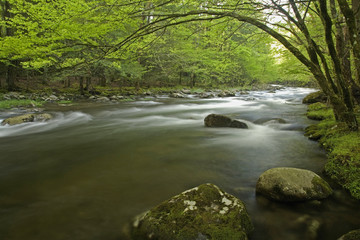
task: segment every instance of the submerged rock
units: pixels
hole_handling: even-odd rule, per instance
[[[338,240],[359,240],[360,238],[360,229],[356,230],[354,230],[340,237]]]
[[[46,121],[52,119],[52,115],[51,114],[43,113],[40,113],[36,114],[26,114],[18,116],[8,118],[2,121],[1,125],[7,125],[5,124],[11,125],[15,125],[24,123],[29,122],[42,121]]]
[[[226,240],[246,240],[249,233],[253,230],[253,226],[247,212],[244,204],[237,198],[223,191],[213,184],[203,184],[198,187],[188,190],[162,203],[156,207],[136,218],[131,227],[131,235],[132,239],[153,239],[166,240],[170,239],[175,240],[209,239]]]
[[[332,190],[328,183],[315,173],[308,170],[293,168],[274,168],[266,171],[261,175],[257,183],[256,188],[256,192],[263,195],[268,198],[274,200],[284,202],[289,202],[313,200],[318,200],[326,198],[332,194]]]
[[[247,124],[237,120],[234,120],[229,117],[223,115],[215,114],[210,114],[204,119],[204,123],[206,127],[228,127],[237,128],[248,129],[248,128]]]

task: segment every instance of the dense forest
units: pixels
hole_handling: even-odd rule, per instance
[[[184,13],[198,9],[205,9],[207,5],[220,7],[221,2],[191,1],[116,1],[112,0],[100,1],[34,1],[19,0],[15,1],[1,1],[1,87],[12,90],[22,84],[33,85],[34,81],[44,85],[59,82],[68,87],[71,82],[81,82],[93,85],[134,86],[140,87],[147,86],[227,86],[236,87],[257,83],[295,80],[306,83],[311,80],[307,71],[278,45],[273,38],[251,24],[242,22],[232,18],[217,17],[209,19],[180,19],[173,18],[158,22],[161,18],[156,13]],[[266,19],[266,15],[259,11],[258,18]],[[229,6],[237,8],[232,2]],[[224,10],[229,7],[224,5]]]

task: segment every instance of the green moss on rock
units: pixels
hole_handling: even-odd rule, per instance
[[[360,238],[360,229],[356,230],[354,230],[344,235],[337,240],[359,240]]]
[[[268,198],[277,201],[286,202],[305,201],[318,200],[326,198],[332,194],[332,190],[328,183],[321,178],[316,174],[308,170],[303,169],[291,168],[273,168],[266,171],[260,176],[256,186],[256,192],[263,195]]]
[[[52,119],[52,115],[45,113],[42,113],[38,114],[26,114],[18,116],[8,118],[2,121],[1,125],[15,125],[24,123],[28,122],[41,121],[46,121]]]
[[[247,239],[247,234],[253,230],[253,226],[248,215],[244,204],[237,198],[221,190],[216,186],[212,184],[204,184],[184,192],[162,203],[136,219],[133,224],[131,234],[133,239],[201,239],[226,239],[243,240]]]
[[[310,104],[314,103],[321,102],[325,103],[327,101],[327,97],[322,91],[318,91],[313,93],[312,93],[308,95],[303,99],[303,103],[306,104]]]

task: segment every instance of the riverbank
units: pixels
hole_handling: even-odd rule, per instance
[[[335,121],[335,118],[331,108],[325,104],[320,102],[309,105],[307,114],[308,118],[321,121],[317,124],[307,127],[305,135],[311,139],[319,142],[320,146],[326,150],[328,155],[328,160],[325,166],[325,173],[342,186],[349,191],[352,196],[357,199],[360,199],[360,132],[350,132],[345,125]],[[360,121],[360,109],[357,110],[358,116],[358,121]]]
[[[123,102],[134,101],[143,98],[155,98],[163,96],[168,96],[174,98],[187,98],[190,96],[194,96],[200,98],[225,97],[230,97],[248,93],[248,91],[260,90],[274,92],[282,88],[281,86],[264,84],[255,86],[239,88],[216,88],[212,89],[206,88],[185,88],[181,86],[170,88],[148,88],[136,89],[135,87],[113,88],[98,88],[84,92],[82,95],[77,89],[67,88],[45,89],[38,90],[11,92],[5,92],[0,95],[0,109],[41,107],[47,103],[72,104],[80,101],[99,102]]]

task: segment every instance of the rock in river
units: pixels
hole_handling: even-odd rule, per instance
[[[246,240],[249,233],[253,230],[253,226],[247,212],[244,204],[237,198],[223,191],[213,184],[204,184],[186,191],[162,203],[156,207],[136,218],[132,225],[131,232],[132,239],[150,239],[169,240],[167,239],[178,240],[214,239],[221,240]]]
[[[204,120],[205,126],[208,127],[224,127],[241,128],[246,129],[248,128],[247,124],[237,120],[234,120],[229,117],[223,115],[213,114],[209,114]]]
[[[45,113],[40,113],[38,114],[26,114],[18,116],[8,118],[2,121],[1,125],[7,125],[5,124],[11,125],[15,125],[24,123],[29,122],[42,121],[46,121],[52,119],[52,115]]]
[[[354,230],[340,237],[338,240],[359,240],[360,238],[360,229],[356,230]]]
[[[321,91],[316,91],[318,92],[311,93],[304,98],[302,102],[305,104],[310,104],[319,102],[326,103],[327,101],[327,96]]]
[[[316,174],[308,170],[293,168],[274,168],[266,171],[261,175],[257,183],[256,188],[256,192],[265,196],[273,200],[284,202],[290,202],[312,200],[318,200],[323,199],[327,197],[332,194],[332,190],[328,183]]]

